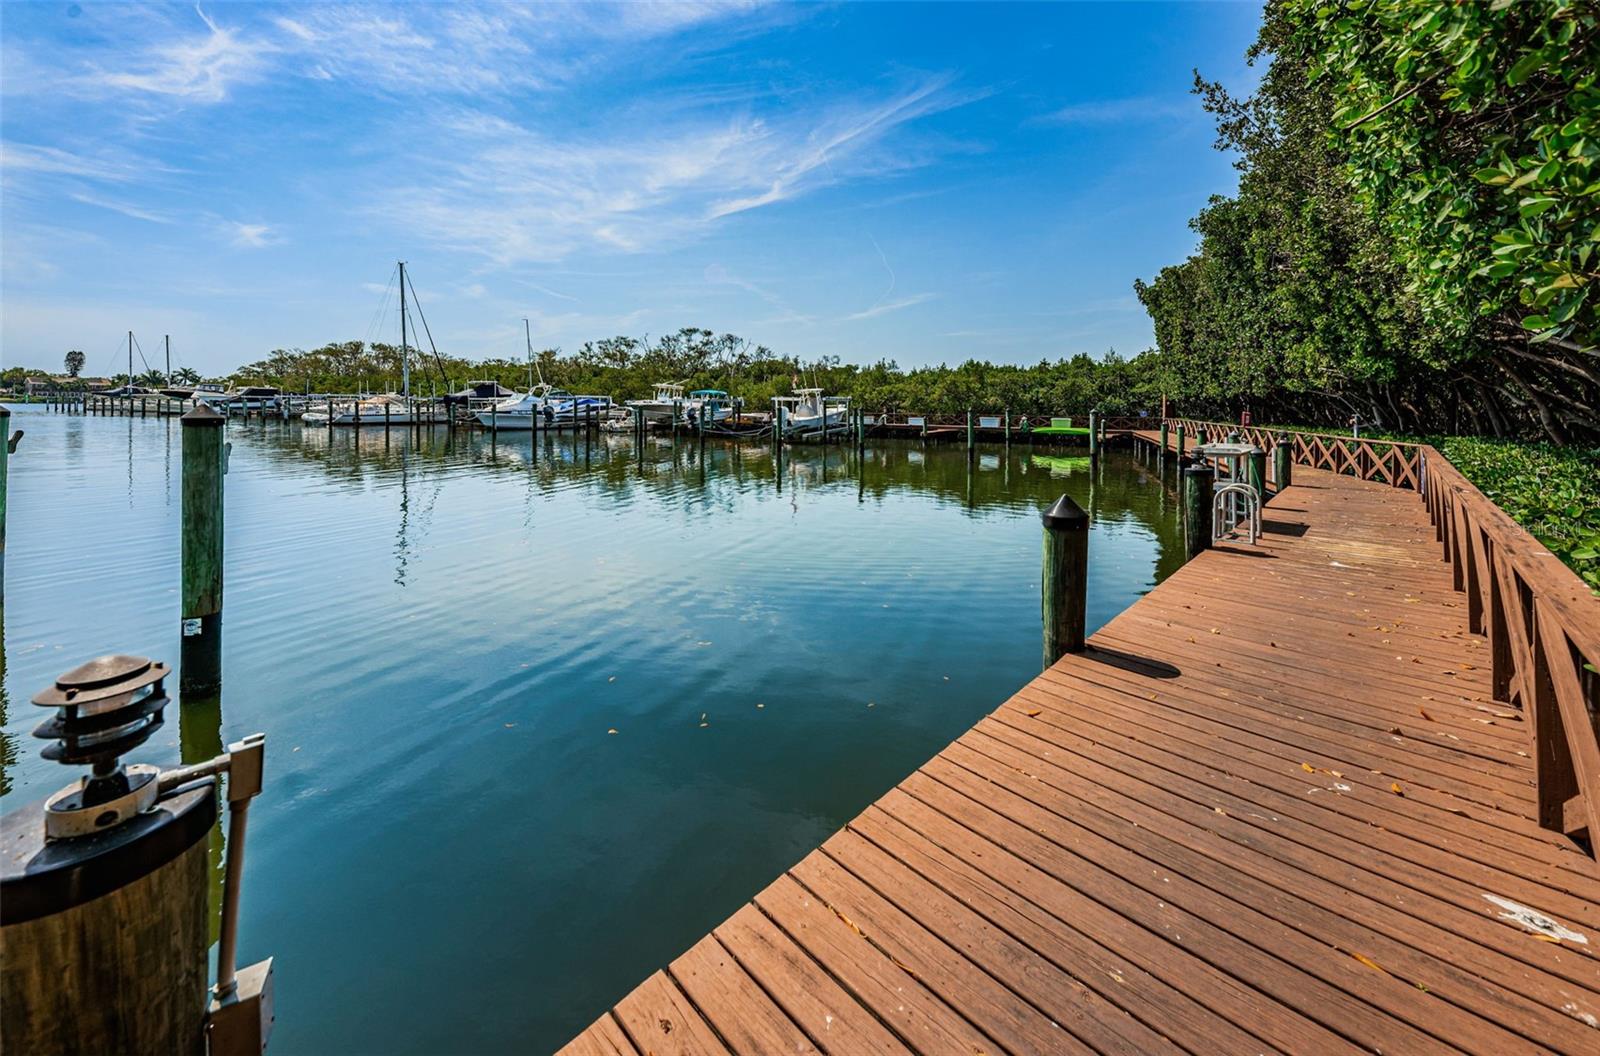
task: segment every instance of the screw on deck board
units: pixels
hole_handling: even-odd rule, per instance
[[[1043,525],[1042,598],[1043,658],[1046,668],[1067,652],[1083,652],[1085,645],[1087,559],[1089,515],[1067,495],[1063,495],[1041,515]]]
[[[1274,446],[1274,474],[1275,494],[1280,494],[1292,484],[1292,442],[1287,439],[1279,439]]]
[[[1192,559],[1211,546],[1212,540],[1211,515],[1212,511],[1213,479],[1211,467],[1203,463],[1186,467],[1183,471],[1182,495],[1185,539],[1187,558]]]
[[[224,476],[226,471],[226,449],[223,439],[225,418],[204,403],[182,416],[181,575],[181,653],[180,692],[203,692],[215,690],[221,683],[221,628],[223,597]]]

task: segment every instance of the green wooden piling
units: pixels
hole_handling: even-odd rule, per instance
[[[1180,465],[1185,454],[1185,425],[1180,422],[1176,428],[1175,441],[1175,452],[1179,459]]]
[[[181,550],[181,653],[180,690],[185,693],[214,691],[221,684],[221,630],[223,599],[224,482],[226,450],[223,438],[225,417],[203,403],[182,417]]]
[[[1191,560],[1212,545],[1212,512],[1213,476],[1210,466],[1201,464],[1186,467],[1182,472],[1182,494],[1185,538],[1187,556]]]
[[[1091,459],[1097,459],[1099,452],[1099,417],[1097,409],[1091,409],[1089,416],[1088,432],[1089,436],[1089,451]]]
[[[1046,669],[1064,654],[1082,652],[1085,646],[1086,597],[1089,515],[1067,495],[1063,495],[1041,515],[1043,526],[1042,594],[1043,661]]]
[[[1292,485],[1293,443],[1287,439],[1279,439],[1274,446],[1274,494],[1281,494],[1284,490]]]
[[[1264,504],[1267,495],[1266,486],[1266,452],[1258,448],[1247,456],[1247,482],[1256,490],[1259,500]]]
[[[1167,450],[1169,437],[1168,428],[1168,423],[1162,419],[1159,430],[1159,439],[1158,462],[1164,462]]]
[[[969,456],[975,449],[974,438],[973,411],[970,407],[967,412],[966,446]]]
[[[14,435],[10,433],[11,412],[4,406],[0,404],[0,598],[3,598],[3,587],[7,502],[8,472],[9,457],[15,450],[24,433],[19,429]]]
[[[1011,419],[1008,407],[1003,410],[1004,442],[1008,448],[1011,441]]]

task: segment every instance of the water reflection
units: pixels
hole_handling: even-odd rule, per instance
[[[358,1051],[409,1053],[553,1049],[1038,671],[1040,511],[1064,491],[1091,510],[1089,625],[1098,626],[1179,564],[1181,548],[1167,474],[1123,451],[1109,450],[1095,470],[1073,450],[883,442],[823,449],[624,435],[489,434],[461,429],[307,430],[275,419],[228,423],[226,698],[190,699],[139,756],[161,765],[208,757],[245,733],[268,732],[266,789],[253,810],[241,933],[246,958],[277,957],[276,1053]],[[178,655],[179,429],[165,421],[46,416],[27,422],[29,457],[12,462],[3,704],[26,697],[74,662],[107,652]],[[0,810],[38,798],[62,784],[61,770],[16,747],[34,717],[5,714]],[[220,884],[221,830],[211,842],[213,887]]]

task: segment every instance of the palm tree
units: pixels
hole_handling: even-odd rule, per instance
[[[166,383],[166,376],[160,371],[152,368],[137,377],[135,383],[142,386],[154,388],[163,387]]]
[[[173,381],[179,384],[186,385],[196,385],[201,381],[201,377],[197,371],[189,367],[180,367],[172,373]]]
[[[64,365],[70,378],[77,378],[85,366],[86,358],[85,354],[79,350],[69,350],[64,357]]]

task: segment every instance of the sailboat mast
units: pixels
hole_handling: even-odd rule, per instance
[[[524,318],[525,328],[525,333],[526,351],[528,367],[528,391],[532,393],[533,387],[533,360],[531,348],[531,326],[527,317]]]
[[[165,370],[166,384],[169,389],[172,385],[172,374],[170,364],[170,335],[164,335],[165,349]]]
[[[400,294],[400,319],[402,342],[402,365],[403,379],[402,394],[409,397],[409,363],[407,325],[405,263],[398,261]]]
[[[133,384],[133,333],[130,329],[128,332],[128,360],[127,383],[130,394]]]

